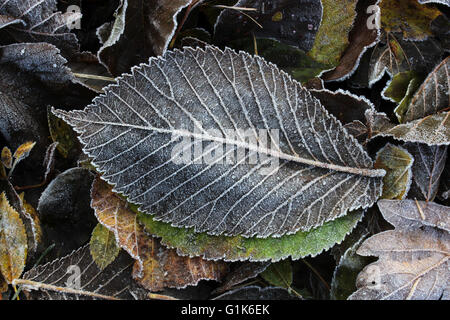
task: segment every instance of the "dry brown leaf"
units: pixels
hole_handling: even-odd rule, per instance
[[[27,255],[27,236],[25,228],[19,214],[9,203],[4,192],[2,192],[0,200],[0,270],[7,282],[10,283],[15,279],[20,277],[24,269]]]
[[[99,222],[114,233],[119,246],[126,250],[136,261],[133,272],[134,278],[147,289],[157,291],[167,287],[183,288],[189,285],[196,285],[201,279],[219,280],[224,276],[227,270],[227,265],[220,261],[208,261],[198,257],[194,258],[178,256],[175,250],[166,248],[161,245],[159,240],[145,233],[142,226],[136,222],[137,215],[130,208],[127,202],[119,196],[112,192],[112,188],[108,184],[97,177],[94,181],[92,189],[92,206]]]
[[[441,298],[446,290],[450,276],[449,272],[450,242],[450,208],[430,202],[407,200],[398,201],[394,200],[379,200],[378,206],[385,219],[395,226],[395,230],[384,231],[369,238],[362,244],[357,253],[364,256],[378,256],[379,260],[365,267],[358,276],[357,283],[358,290],[350,296],[350,299],[404,300],[415,299],[437,300]]]

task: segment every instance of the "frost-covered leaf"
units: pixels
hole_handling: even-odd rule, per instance
[[[428,76],[415,94],[409,106],[404,119],[406,122],[426,117],[426,116],[435,114],[445,109],[448,109],[450,105],[450,77],[449,73],[450,61],[450,57],[448,57],[438,65]]]
[[[332,70],[324,73],[320,77],[326,81],[341,80],[346,79],[354,73],[358,67],[361,59],[366,50],[374,46],[379,39],[380,32],[378,28],[376,28],[377,18],[377,7],[375,7],[379,2],[381,0],[368,0],[364,1],[358,1],[355,9],[357,14],[351,30],[348,35],[348,44],[343,53],[341,54],[339,64]]]
[[[348,298],[352,299],[389,299],[393,300],[406,299],[419,299],[436,300],[441,298],[448,285],[449,274],[450,238],[449,230],[450,221],[449,208],[430,202],[407,200],[379,200],[378,205],[385,219],[395,226],[395,230],[385,231],[369,238],[362,244],[357,253],[364,256],[378,256],[379,260],[365,267],[358,277],[357,284],[358,290]]]
[[[328,65],[332,68],[338,65],[342,55],[349,43],[349,34],[352,29],[356,16],[356,8],[357,0],[343,0],[339,1],[329,0],[322,0],[323,10],[321,25],[316,35],[313,47],[308,54],[319,62]]]
[[[290,294],[288,290],[281,288],[268,287],[264,288],[253,286],[245,287],[229,291],[215,298],[214,300],[296,300],[299,298]]]
[[[101,224],[99,223],[94,229],[91,238],[89,248],[90,246],[90,252],[93,259],[97,266],[102,270],[104,269],[117,258],[120,248],[117,244],[113,233]]]
[[[207,261],[201,258],[194,258],[178,256],[175,250],[167,249],[160,244],[159,240],[145,233],[142,226],[137,222],[136,215],[130,208],[125,200],[111,191],[111,187],[97,177],[94,181],[92,189],[92,206],[95,210],[96,216],[100,223],[110,230],[115,236],[118,245],[127,251],[136,261],[133,272],[133,277],[143,286],[152,291],[158,291],[164,288],[183,288],[189,285],[195,285],[202,279],[215,280],[221,280],[227,270],[227,265],[220,261]]]
[[[396,125],[391,123],[387,120],[380,121],[374,125],[374,136],[378,135],[381,136],[391,136],[398,140],[409,142],[417,142],[429,145],[448,145],[450,142],[450,125],[449,112],[442,112],[437,114],[402,124]]]
[[[450,0],[417,0],[420,1],[418,2],[422,4],[433,3],[444,4],[448,6],[450,6]]]
[[[24,21],[7,15],[0,14],[0,29],[5,27],[9,25],[21,23],[22,24],[24,24]]]
[[[404,148],[387,143],[388,144],[378,151],[376,159],[375,166],[377,168],[386,170],[386,174],[383,179],[383,192],[381,198],[386,199],[404,199],[409,191],[412,179],[412,170],[411,170],[414,160],[413,156]]]
[[[372,160],[353,137],[349,135],[339,122],[327,113],[318,100],[287,75],[259,57],[252,57],[243,52],[236,53],[228,49],[222,51],[214,48],[176,50],[133,69],[131,74],[119,79],[117,84],[105,89],[106,94],[99,97],[83,111],[53,111],[74,127],[84,148],[104,180],[116,186],[114,190],[127,196],[130,202],[138,204],[141,211],[154,215],[155,219],[180,227],[194,227],[196,232],[264,237],[292,234],[300,230],[308,230],[345,215],[348,211],[371,206],[379,197],[384,171],[373,169]],[[194,156],[190,151],[193,146]]]
[[[65,65],[67,60],[60,55],[59,51],[55,46],[48,43],[22,43],[20,44],[13,44],[4,46],[0,46],[0,93],[10,96],[18,100],[22,103],[41,110],[48,105],[57,105],[61,107],[72,107],[83,106],[90,102],[95,93],[77,82],[69,68]]]
[[[14,18],[21,22],[20,24],[12,24],[0,31],[6,33],[2,36],[11,36],[17,42],[47,42],[53,44],[59,48],[66,57],[75,54],[79,49],[78,41],[74,33],[70,33],[69,23],[75,19],[80,17],[80,13],[67,13],[63,14],[57,11],[57,0],[0,0],[0,15]]]
[[[261,277],[271,285],[277,287],[282,287],[288,289],[291,287],[293,279],[293,272],[291,262],[289,259],[287,259],[271,264],[265,271],[260,274]]]
[[[447,146],[429,146],[417,143],[410,143],[405,145],[406,149],[414,156],[414,163],[412,168],[413,176],[413,190],[418,190],[413,194],[417,199],[429,201],[433,201],[438,191],[441,175],[444,169],[447,156]]]
[[[193,2],[190,0],[155,0],[151,1],[141,0],[122,0],[119,7],[116,12],[116,17],[109,36],[103,44],[102,48],[98,52],[99,59],[108,69],[110,73],[116,76],[129,71],[131,67],[140,63],[148,61],[148,57],[162,55],[166,50],[177,26],[177,14],[184,8]]]
[[[18,212],[10,205],[6,196],[5,192],[2,192],[0,198],[0,271],[8,283],[12,283],[13,280],[20,277],[24,269],[27,256],[28,247],[26,230]]]
[[[45,300],[72,300],[123,299],[130,300],[142,298],[131,277],[132,261],[126,253],[122,252],[116,260],[101,271],[92,258],[90,252],[89,245],[86,245],[66,256],[43,265],[35,267],[25,273],[21,279],[16,279],[14,283],[24,289],[32,299]]]
[[[386,87],[382,93],[383,97],[391,101],[396,103],[400,103],[404,98],[407,93],[409,87],[412,80],[418,75],[413,71],[406,71],[404,72],[400,72],[393,76],[392,80],[388,83]]]
[[[386,72],[392,77],[398,73],[406,71],[414,71],[420,74],[422,73],[427,74],[435,67],[435,61],[440,60],[443,50],[440,43],[431,37],[423,41],[416,42],[403,39],[401,33],[387,32],[383,31],[380,37],[380,41],[376,46],[370,56],[368,79],[370,87],[376,82],[381,79]]]
[[[343,217],[327,223],[315,229],[305,232],[300,231],[292,235],[286,235],[279,238],[245,238],[241,236],[228,237],[224,236],[210,236],[204,233],[197,234],[191,229],[180,229],[172,227],[166,223],[154,221],[151,216],[144,214],[139,214],[139,219],[144,225],[147,232],[162,238],[162,244],[172,248],[177,248],[178,254],[193,256],[201,256],[207,259],[231,261],[243,260],[258,261],[264,261],[269,260],[276,261],[290,257],[294,260],[307,256],[314,256],[342,241],[351,230],[355,227],[362,217],[362,212],[352,212]]]
[[[285,44],[296,47],[306,52],[311,50],[314,44],[314,40],[321,24],[322,10],[322,5],[320,0],[245,0],[236,1],[235,7],[248,8],[253,8],[257,10],[253,12],[249,11],[244,15],[240,10],[230,9],[223,10],[217,20],[215,27],[215,40],[221,44],[226,44],[232,40],[239,38],[252,36],[252,32],[258,38],[268,38],[277,40]],[[257,23],[253,22],[252,17]]]

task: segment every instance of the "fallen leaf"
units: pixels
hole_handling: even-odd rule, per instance
[[[380,4],[381,16],[381,22],[383,29],[387,32],[402,32],[405,40],[421,41],[432,35],[431,28],[431,21],[438,17],[442,13],[437,9],[432,7],[419,4],[417,0],[404,0],[400,1],[394,0],[382,0]]]
[[[450,222],[449,208],[430,202],[407,200],[398,201],[394,200],[379,200],[378,206],[385,219],[395,226],[395,230],[384,231],[369,238],[362,244],[357,253],[364,256],[378,256],[379,260],[365,267],[358,276],[357,283],[358,290],[348,298],[355,300],[363,299],[384,300],[437,300],[441,298],[448,286],[449,272],[450,240],[449,230]]]
[[[339,64],[341,57],[349,43],[349,34],[352,29],[356,16],[356,0],[344,0],[340,1],[326,0],[322,0],[323,10],[323,14],[321,24],[314,41],[314,45],[308,54],[318,62],[328,65],[331,69],[335,67]]]
[[[162,55],[166,50],[177,26],[177,15],[184,8],[193,2],[193,0],[157,0],[153,1],[137,0],[121,0],[120,6],[116,12],[116,19],[111,29],[111,33],[98,52],[99,61],[106,66],[109,72],[115,76],[129,71],[131,67],[143,62],[147,62],[149,57]]]
[[[118,245],[127,251],[136,261],[132,276],[146,288],[152,291],[158,291],[166,287],[175,288],[183,288],[189,285],[195,285],[202,279],[219,280],[225,275],[228,266],[223,262],[207,261],[200,258],[194,258],[178,256],[175,250],[170,250],[160,245],[158,240],[145,233],[142,226],[137,222],[136,215],[129,207],[126,201],[111,191],[112,187],[98,178],[94,182],[92,189],[92,206],[99,221],[114,234]]]
[[[79,49],[78,41],[74,33],[71,33],[68,26],[71,21],[80,17],[80,13],[69,13],[63,14],[57,11],[57,0],[32,0],[28,1],[12,0],[0,0],[0,15],[5,15],[16,19],[15,22],[22,22],[19,24],[11,24],[14,20],[5,28],[1,29],[7,34],[1,36],[11,36],[17,42],[46,42],[51,43],[58,47],[67,58],[76,53]]]
[[[201,256],[206,259],[232,261],[265,261],[270,260],[275,262],[290,257],[294,260],[307,256],[315,256],[341,242],[354,228],[362,217],[362,211],[356,211],[307,232],[300,231],[292,235],[286,235],[279,238],[245,238],[241,236],[228,237],[224,236],[210,236],[205,233],[196,233],[191,229],[184,229],[175,228],[166,223],[155,221],[149,215],[140,213],[138,217],[139,221],[144,224],[146,232],[162,238],[161,243],[169,248],[176,248],[178,254],[190,256]]]
[[[115,185],[115,190],[127,196],[129,201],[140,205],[140,210],[176,227],[194,227],[196,232],[207,232],[212,235],[237,235],[265,237],[292,234],[300,230],[308,230],[345,215],[348,211],[371,206],[380,194],[383,170],[372,169],[372,160],[353,137],[322,106],[309,92],[282,72],[259,57],[252,57],[243,52],[238,54],[228,49],[222,51],[213,46],[202,49],[169,52],[164,56],[132,70],[132,75],[126,75],[83,111],[53,110],[55,114],[73,126],[88,156],[106,181]],[[204,142],[206,149],[201,157],[194,156],[194,161],[203,163],[194,165],[187,149]],[[220,153],[225,145],[230,145],[225,154],[227,158],[237,150],[237,155],[248,148],[248,153],[236,161],[224,163],[224,152]],[[265,143],[250,142],[263,131]],[[259,157],[258,164],[247,163],[250,155]],[[249,130],[250,138],[244,139],[240,130]],[[279,132],[279,144],[273,132]]]
[[[19,146],[14,153],[13,157],[15,158],[15,162],[18,162],[26,158],[29,154],[35,145],[37,143],[33,141],[28,141]]]
[[[129,256],[123,252],[119,256],[112,264],[102,270],[94,262],[90,254],[89,244],[66,256],[43,265],[37,266],[26,272],[21,279],[16,279],[13,284],[18,285],[27,292],[31,299],[44,300],[110,300],[123,299],[127,300],[142,299],[145,297],[139,290],[133,282],[131,275],[131,271],[133,263]]]
[[[340,57],[339,63],[333,70],[326,72],[321,75],[321,78],[327,81],[344,80],[350,77],[355,72],[359,65],[362,57],[367,50],[375,45],[379,41],[380,32],[375,24],[374,15],[376,12],[376,6],[380,0],[369,0],[367,1],[358,1],[355,9],[357,14],[351,30],[348,36],[348,44],[344,51]],[[372,22],[373,26],[369,26],[369,21]]]
[[[413,155],[414,161],[412,169],[413,175],[413,190],[417,188],[417,192],[414,193],[415,197],[420,200],[433,201],[437,195],[440,179],[445,166],[447,155],[447,146],[428,146],[424,144],[414,143],[409,143],[404,146]]]
[[[391,123],[387,120],[381,121],[374,125],[374,136],[390,136],[398,140],[409,142],[414,142],[423,143],[431,146],[434,145],[448,145],[450,142],[450,129],[449,112],[442,112],[437,114],[402,124],[396,125]]]
[[[1,161],[5,168],[6,167],[7,169],[11,169],[13,160],[12,153],[9,148],[5,146],[6,147],[3,147],[1,154]]]
[[[94,261],[101,271],[104,269],[116,259],[119,253],[120,248],[117,244],[113,233],[101,224],[99,223],[93,230],[89,246],[91,255]]]
[[[449,73],[450,57],[448,57],[438,65],[428,76],[413,97],[405,115],[405,122],[411,121],[431,115],[435,114],[449,108],[450,104],[450,78]]]
[[[2,192],[0,198],[0,270],[7,283],[11,284],[13,280],[20,277],[24,269],[27,256],[27,236],[25,228],[19,214],[9,203],[4,191]]]
[[[340,258],[339,262],[334,271],[331,285],[330,296],[331,300],[346,300],[357,289],[355,284],[356,282],[357,276],[364,267],[370,262],[370,258],[357,255],[356,252],[360,245],[367,237],[367,232],[357,241],[352,246],[348,248]]]
[[[386,199],[404,199],[408,193],[412,179],[412,167],[414,160],[413,156],[404,148],[387,143],[383,148],[378,151],[374,167],[386,170],[386,174],[383,179],[383,192],[381,198]]]
[[[292,266],[290,260],[286,259],[272,264],[263,272],[259,275],[271,285],[276,287],[280,287],[288,289],[291,287],[293,280],[293,275]]]

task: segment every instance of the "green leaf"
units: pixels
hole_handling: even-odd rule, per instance
[[[287,259],[270,265],[265,271],[260,274],[262,278],[270,284],[277,287],[282,287],[287,289],[291,287],[293,279],[293,275],[292,266],[290,260]]]
[[[404,198],[408,192],[411,184],[412,174],[412,165],[414,160],[411,154],[406,149],[390,144],[388,144],[380,150],[377,155],[375,166],[377,168],[386,170],[386,174],[383,179],[383,189],[382,198],[387,199],[398,199],[400,200]]]
[[[322,0],[323,10],[323,15],[321,25],[317,33],[313,47],[309,53],[310,56],[316,61],[330,66],[330,68],[337,66],[343,53],[349,44],[349,33],[353,26],[354,21],[356,17],[356,0],[344,0],[340,1],[326,0]]]
[[[326,223],[319,227],[306,232],[300,231],[291,235],[287,235],[277,238],[245,238],[241,236],[210,236],[205,233],[195,233],[192,228],[176,228],[167,223],[160,222],[153,220],[151,215],[139,213],[138,218],[148,233],[162,238],[162,244],[172,248],[177,248],[177,252],[182,255],[201,256],[207,259],[223,259],[227,261],[247,260],[254,261],[270,260],[275,261],[289,257],[295,260],[307,256],[314,256],[330,248],[336,243],[340,243],[345,237],[356,225],[362,217],[362,211],[355,211],[335,220]],[[136,211],[136,206],[132,209]]]
[[[98,267],[102,270],[104,269],[116,259],[119,253],[120,249],[116,242],[114,234],[101,224],[99,223],[94,229],[91,237],[90,244],[90,249],[91,255]]]

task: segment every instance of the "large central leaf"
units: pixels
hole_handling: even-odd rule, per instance
[[[380,195],[384,170],[372,170],[372,161],[355,139],[349,135],[339,122],[324,109],[318,100],[287,75],[262,59],[227,49],[223,52],[212,46],[204,50],[187,48],[183,51],[174,51],[132,69],[132,74],[123,76],[83,111],[53,111],[70,123],[80,135],[80,141],[104,180],[115,185],[114,191],[124,194],[145,213],[154,214],[155,218],[178,227],[194,227],[195,231],[216,234],[268,237],[288,234],[318,226],[343,215],[349,210],[371,206]]]

